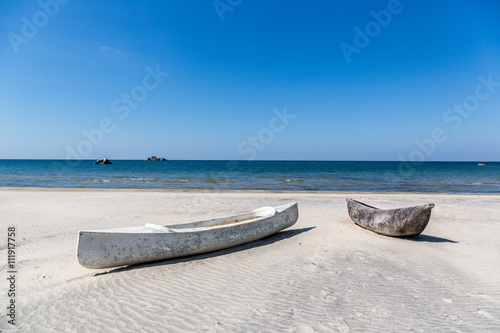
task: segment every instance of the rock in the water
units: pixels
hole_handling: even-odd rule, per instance
[[[145,160],[148,161],[168,161],[167,159],[159,157],[153,156]]]
[[[94,162],[94,164],[100,164],[98,165],[108,164],[112,164],[112,162],[105,158],[101,158],[103,159],[100,159]]]

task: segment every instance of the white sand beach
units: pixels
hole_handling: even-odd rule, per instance
[[[16,227],[16,326],[8,325],[5,313],[0,318],[0,331],[12,329],[23,332],[360,332],[495,332],[500,325],[500,195],[300,192],[271,192],[155,190],[39,189],[0,188],[1,245],[1,306],[5,312],[8,305],[7,256],[7,226]],[[74,254],[78,230],[139,226],[147,223],[174,224],[244,213],[259,207],[281,205],[289,202],[299,202],[299,219],[294,226],[270,237],[246,245],[206,254],[116,269],[91,270],[80,266]],[[429,224],[421,235],[413,239],[401,239],[381,236],[356,226],[348,217],[345,200],[347,196],[381,208],[395,208],[435,202]]]

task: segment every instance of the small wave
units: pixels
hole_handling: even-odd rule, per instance
[[[285,179],[286,182],[303,182],[303,180],[297,179]]]
[[[177,179],[173,178],[173,179],[162,180],[163,183],[168,184],[177,184],[179,186],[187,186],[182,184],[184,182],[188,182],[191,180],[187,179]]]
[[[103,183],[107,183],[112,181],[110,180],[93,180],[93,182]]]
[[[146,178],[132,177],[129,177],[125,178],[121,178],[125,180],[140,181],[142,181],[149,182],[157,180],[154,178]]]

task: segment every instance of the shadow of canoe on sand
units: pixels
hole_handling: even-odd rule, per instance
[[[450,243],[458,243],[460,242],[444,238],[426,235],[421,234],[417,236],[412,238],[405,238],[416,242],[424,242],[441,243],[445,242]]]
[[[291,238],[300,234],[314,229],[316,227],[307,227],[309,228],[295,229],[282,231],[261,239],[252,242],[229,248],[211,252],[183,257],[168,259],[159,261],[155,261],[122,267],[116,268],[109,271],[101,272],[95,274],[92,276],[98,276],[127,271],[157,266],[168,265],[205,259],[251,249],[259,247],[266,246],[285,239]]]

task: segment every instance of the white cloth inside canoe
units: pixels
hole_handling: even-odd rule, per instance
[[[166,233],[176,233],[177,231],[173,229],[169,228],[165,226],[155,224],[147,223],[145,226],[149,228],[153,229],[156,231],[158,231]]]

